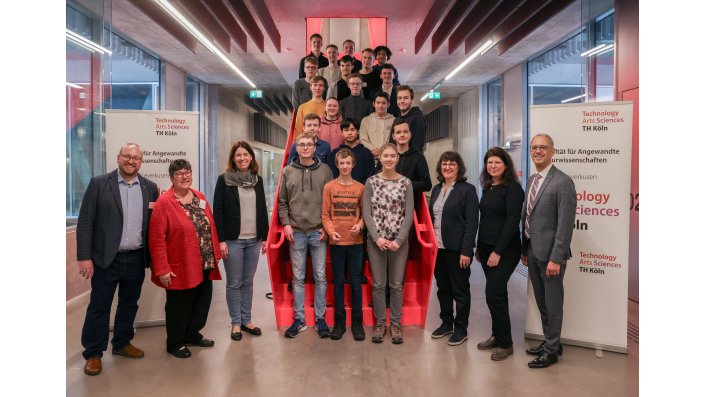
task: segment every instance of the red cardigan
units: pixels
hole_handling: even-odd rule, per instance
[[[194,288],[203,281],[203,274],[201,254],[196,230],[191,220],[174,195],[173,187],[158,198],[154,206],[149,227],[149,247],[152,260],[151,269],[151,281],[160,287],[166,288],[160,281],[158,276],[171,272],[177,275],[172,280],[172,285],[166,289],[179,290]],[[211,228],[212,243],[214,248],[216,267],[210,271],[209,280],[222,280],[218,265],[221,257],[217,232],[210,206],[207,202],[205,212],[210,222]],[[198,190],[190,189],[199,200],[206,200],[204,195]]]

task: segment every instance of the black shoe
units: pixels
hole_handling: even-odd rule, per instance
[[[530,355],[539,356],[541,356],[545,351],[543,347],[546,342],[544,340],[540,345],[526,349],[526,353]],[[560,344],[559,345],[557,353],[558,356],[562,356],[563,350],[563,346],[564,345]]]
[[[207,347],[213,347],[215,343],[214,341],[206,338],[202,338],[201,340],[195,343],[187,343],[184,345],[188,346]]]
[[[243,325],[242,324],[241,329],[242,331],[255,336],[261,336],[262,334],[262,332],[260,328],[259,327],[249,328]]]
[[[175,348],[167,350],[169,353],[178,358],[188,358],[192,355],[191,354],[190,350],[184,345],[180,345]]]
[[[333,340],[337,340],[341,339],[343,334],[346,332],[345,324],[340,322],[341,321],[336,321],[332,330],[330,333],[330,338]]]
[[[447,341],[448,345],[453,346],[459,345],[463,343],[468,339],[467,334],[467,332],[456,329],[451,336]]]
[[[453,333],[453,326],[452,324],[442,323],[437,329],[433,331],[431,335],[433,339],[438,339]]]
[[[545,368],[553,364],[557,363],[559,357],[555,354],[544,353],[543,355],[539,356],[529,363],[527,364],[531,368]]]
[[[362,323],[362,313],[352,313],[352,323],[351,330],[353,337],[355,341],[361,341],[365,340],[366,335]]]
[[[243,335],[242,332],[231,332],[231,339],[235,341],[239,341],[241,340]]]
[[[342,336],[346,331],[346,313],[344,309],[335,310],[334,319],[334,326],[330,334],[330,338],[334,340],[338,340],[342,338]]]

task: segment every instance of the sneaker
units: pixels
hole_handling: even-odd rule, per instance
[[[431,335],[433,339],[438,339],[453,333],[453,326],[452,324],[442,323],[437,329],[433,331]]]
[[[463,343],[468,339],[467,334],[467,332],[458,330],[455,330],[451,336],[448,340],[448,345],[454,346],[459,345]]]
[[[390,327],[390,332],[393,344],[399,344],[403,343],[403,338],[401,329],[400,325],[392,323]]]
[[[318,318],[316,322],[315,328],[318,334],[319,338],[326,338],[330,336],[330,330],[325,321],[323,318]]]
[[[376,324],[374,327],[373,331],[372,342],[375,343],[382,343],[383,340],[386,333],[386,328],[384,324]]]
[[[306,331],[307,327],[304,321],[296,319],[291,326],[287,329],[285,333],[285,337],[290,338],[295,338],[301,332]]]

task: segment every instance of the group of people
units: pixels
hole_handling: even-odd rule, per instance
[[[160,195],[156,185],[138,173],[142,163],[142,151],[138,144],[128,143],[122,147],[117,157],[117,170],[94,178],[90,181],[80,210],[77,228],[77,252],[80,276],[91,280],[91,295],[82,332],[83,355],[86,360],[84,373],[97,376],[102,370],[101,356],[108,346],[110,311],[115,290],[119,288],[112,343],[112,354],[132,358],[142,358],[145,352],[131,344],[134,333],[133,328],[146,267],[151,267],[151,281],[166,290],[166,350],[175,357],[186,358],[192,356],[189,347],[213,347],[215,342],[199,333],[206,324],[212,297],[212,280],[222,280],[218,264],[222,258],[227,279],[226,298],[231,319],[231,339],[241,341],[244,332],[258,337],[263,332],[251,322],[253,282],[260,252],[265,252],[269,223],[264,189],[253,150],[247,142],[241,141],[234,144],[229,154],[226,171],[217,179],[212,209],[202,193],[192,187],[193,176],[191,164],[186,159],[176,159],[170,163],[168,171],[172,186]]]
[[[431,333],[436,340],[449,335],[448,345],[459,345],[466,341],[470,307],[470,266],[473,256],[481,265],[486,277],[485,296],[492,319],[492,335],[476,347],[491,352],[491,360],[503,360],[513,353],[507,284],[519,260],[528,267],[543,326],[545,342],[526,351],[538,357],[528,364],[535,369],[553,365],[562,353],[563,278],[570,249],[576,203],[575,188],[571,179],[550,163],[556,149],[550,135],[538,134],[531,141],[530,154],[538,172],[528,179],[529,193],[526,199],[509,154],[498,146],[487,151],[481,176],[482,197],[479,201],[475,186],[468,182],[463,158],[455,151],[443,152],[436,165],[437,185],[433,185],[424,153],[425,125],[422,111],[413,105],[414,91],[410,86],[398,86],[396,69],[387,62],[392,53],[385,46],[362,51],[362,62],[353,59],[354,43],[349,39],[342,45],[346,54],[337,65],[338,47],[329,44],[322,59],[320,34],[311,35],[312,54],[301,61],[302,78],[293,85],[297,112],[293,144],[279,182],[278,217],[288,244],[292,271],[294,320],[283,336],[293,338],[307,328],[304,308],[306,257],[310,251],[315,288],[314,305],[315,328],[320,338],[341,339],[346,330],[345,283],[349,279],[351,294],[351,331],[355,340],[364,340],[361,282],[366,255],[372,277],[372,301],[375,320],[371,340],[381,344],[388,330],[393,344],[403,343],[401,323],[404,281],[416,200],[431,189],[429,209],[438,246],[434,275],[437,283],[441,325]],[[130,343],[146,267],[151,267],[151,281],[166,290],[166,351],[178,358],[191,357],[190,347],[212,347],[216,343],[200,334],[206,323],[212,296],[212,280],[222,280],[218,264],[222,258],[226,275],[226,299],[231,319],[231,340],[240,341],[245,333],[258,337],[263,331],[251,322],[253,282],[260,253],[265,253],[269,223],[263,183],[251,145],[239,140],[230,149],[226,170],[217,180],[212,208],[202,193],[192,187],[192,165],[185,159],[172,160],[168,170],[172,188],[160,195],[156,184],[139,174],[143,152],[137,143],[124,144],[117,156],[117,170],[91,179],[80,210],[77,229],[77,252],[80,276],[91,280],[91,295],[82,332],[86,375],[97,375],[102,371],[101,356],[108,346],[110,310],[116,288],[120,288],[112,341],[112,354],[131,358],[143,358],[144,352]],[[326,261],[329,247],[333,272],[335,308],[333,330],[326,323]],[[387,304],[390,309],[389,328],[386,317]]]
[[[425,124],[422,111],[413,105],[414,93],[412,87],[399,85],[397,69],[388,62],[391,57],[391,52],[387,46],[379,46],[374,49],[366,48],[361,53],[361,61],[354,58],[355,44],[352,40],[346,40],[343,44],[343,56],[339,58],[338,46],[330,43],[322,53],[322,38],[318,33],[310,36],[311,53],[300,61],[300,78],[294,82],[292,89],[292,102],[296,110],[294,129],[294,140],[304,129],[304,117],[309,114],[317,114],[321,119],[323,136],[318,137],[330,143],[334,149],[340,141],[340,123],[344,120],[350,118],[361,128],[361,142],[377,156],[377,152],[383,143],[392,143],[388,139],[388,132],[394,119],[400,117],[408,119],[413,133],[412,146],[422,150],[425,139]]]

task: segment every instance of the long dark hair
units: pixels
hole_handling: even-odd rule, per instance
[[[249,167],[248,166],[250,172],[255,175],[258,175],[259,168],[257,163],[255,159],[255,155],[253,150],[251,146],[247,142],[243,141],[239,141],[234,143],[230,151],[226,170],[233,171],[237,171],[238,169],[233,159],[237,149],[241,147],[247,150],[251,157],[252,158]]]
[[[464,162],[461,156],[458,152],[452,151],[445,151],[440,157],[437,163],[436,170],[437,176],[437,180],[442,183],[445,182],[444,178],[442,174],[442,162],[456,162],[458,166],[458,173],[455,181],[464,182],[468,179],[466,175],[467,170],[464,164]]]
[[[510,182],[518,181],[518,177],[515,170],[512,158],[505,149],[498,147],[492,147],[485,153],[483,164],[483,168],[480,179],[482,185],[483,191],[490,189],[493,179],[487,170],[487,160],[491,157],[497,157],[505,164],[505,171],[502,177],[502,184],[506,184]]]

